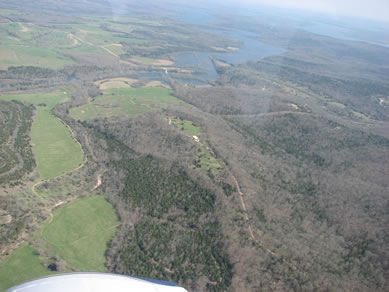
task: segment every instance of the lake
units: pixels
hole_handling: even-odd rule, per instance
[[[212,81],[218,79],[218,74],[214,66],[211,58],[213,58],[224,61],[231,64],[238,64],[253,60],[260,60],[261,58],[282,53],[287,51],[283,48],[264,43],[255,39],[256,35],[248,31],[239,30],[213,26],[212,29],[204,29],[205,32],[215,34],[230,39],[238,40],[242,42],[243,46],[240,50],[225,52],[198,52],[178,54],[175,58],[175,66],[182,68],[191,69],[196,77],[195,79],[177,79],[182,82],[197,85],[207,84],[207,81]],[[177,16],[176,19],[198,25],[201,25],[210,23],[214,17],[208,10],[191,8],[186,10]]]

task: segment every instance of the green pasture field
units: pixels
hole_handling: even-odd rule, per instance
[[[83,53],[84,54],[104,55],[110,55],[109,53],[102,48],[97,46],[94,46],[80,42],[80,43],[75,46],[66,48],[63,48],[63,52],[65,52],[71,54]]]
[[[44,48],[57,49],[62,49],[72,48],[78,45],[74,42],[79,43],[79,41],[75,41],[71,38],[67,32],[57,31],[51,31],[46,34],[42,36],[37,40],[33,42],[32,43],[37,46]],[[61,50],[61,54],[62,53],[64,52]]]
[[[150,58],[138,56],[136,56],[133,58],[144,63],[157,63],[158,61],[158,60]]]
[[[114,18],[115,22],[114,20],[113,22],[111,17],[101,17],[100,19],[111,22],[126,23],[123,25],[128,25],[130,24],[124,22],[128,22],[132,24],[146,25],[159,26],[163,25],[158,21],[154,20],[148,20],[140,18],[130,17],[121,17],[119,16]]]
[[[43,227],[42,234],[42,238],[50,244],[59,255],[65,261],[74,268],[81,271],[93,271],[106,272],[105,261],[105,252],[107,248],[107,243],[114,235],[119,222],[113,206],[101,196],[95,196],[93,197],[88,197],[76,200],[55,212],[52,221]]]
[[[0,291],[2,292],[11,287],[25,281],[31,280],[35,278],[47,275],[52,274],[47,268],[42,265],[38,257],[35,253],[34,249],[29,246],[25,245],[13,251],[12,254],[5,258],[0,264]]]
[[[124,47],[112,45],[107,45],[109,46],[104,46],[108,49],[118,55],[121,55],[125,53],[126,51],[122,48]]]
[[[44,48],[32,47],[25,46],[21,45],[0,45],[0,66],[35,66],[40,67],[51,68],[55,69],[60,68],[66,65],[74,64],[74,61],[53,50]]]
[[[188,120],[181,120],[173,119],[172,122],[175,125],[179,128],[186,134],[192,136],[199,136],[201,132],[201,131],[200,127],[193,125],[193,122]]]
[[[113,32],[107,31],[101,28],[99,24],[93,25],[72,25],[72,31],[75,31],[75,35],[79,38],[84,41],[89,42],[95,45],[109,45],[113,43],[127,42],[128,43],[140,43],[145,41],[127,37],[124,33],[127,33],[127,29],[124,30],[123,33],[117,32]]]
[[[73,138],[68,128],[50,112],[56,104],[63,103],[69,100],[68,94],[64,94],[64,92],[52,92],[54,93],[28,94],[1,96],[0,98],[6,100],[17,100],[22,102],[33,103],[36,107],[36,114],[32,125],[31,136],[33,150],[37,163],[38,171],[42,180],[53,178],[69,171],[79,166],[83,161],[83,153],[81,147]]]
[[[0,14],[4,16],[9,16],[18,14],[16,13],[18,12],[10,9],[9,9],[0,9]]]
[[[180,100],[171,95],[169,89],[160,87],[154,87],[150,88],[125,88],[104,90],[102,96],[96,97],[94,101],[82,106],[74,108],[70,110],[70,116],[77,120],[88,120],[99,117],[108,117],[122,115],[132,116],[151,111],[157,110],[166,106],[169,104],[177,104],[181,102]]]
[[[0,25],[0,37],[1,41],[0,48],[0,66],[36,66],[56,69],[61,68],[66,65],[74,64],[74,61],[70,58],[63,55],[60,49],[64,47],[72,47],[73,40],[69,39],[66,33],[52,30],[51,29],[34,25],[14,22],[15,23],[5,23]]]

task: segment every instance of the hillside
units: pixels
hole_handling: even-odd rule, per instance
[[[246,17],[226,6],[221,8],[199,4],[187,5],[174,1],[123,3],[112,10],[110,1],[40,1],[34,4],[21,0],[10,3],[0,2],[0,218],[0,291],[18,283],[48,274],[81,271],[110,272],[175,282],[191,291],[385,291],[388,286],[389,190],[389,51],[387,47],[317,34],[300,29],[290,30],[294,21],[269,15],[265,18]]]

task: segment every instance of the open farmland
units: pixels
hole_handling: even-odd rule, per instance
[[[0,24],[0,38],[1,42],[0,51],[0,66],[6,68],[9,66],[34,66],[55,69],[61,68],[67,65],[76,64],[72,58],[84,53],[105,56],[113,55],[117,56],[126,53],[120,42],[131,43],[141,43],[144,41],[131,38],[120,36],[109,31],[105,31],[101,26],[104,22],[92,22],[88,25],[76,24],[51,27],[22,23],[12,22]]]
[[[102,196],[96,196],[79,199],[55,212],[52,221],[45,226],[42,231],[42,235],[43,239],[53,246],[56,252],[58,252],[59,256],[75,269],[85,271],[98,271],[102,272],[106,271],[104,254],[107,247],[107,242],[114,236],[118,223],[117,216],[112,206]]]
[[[0,67],[17,66],[35,66],[55,69],[74,64],[74,61],[70,58],[62,53],[60,49],[72,46],[72,41],[67,38],[66,34],[52,30],[48,28],[35,25],[18,23],[6,23],[0,25],[0,39],[2,42],[0,48]]]
[[[177,104],[181,101],[171,95],[169,89],[158,87],[154,87],[152,88],[125,88],[104,90],[102,96],[98,96],[88,104],[75,108],[70,111],[70,116],[77,120],[90,120],[99,117],[107,117],[124,115],[128,116],[132,116],[151,111],[154,111],[165,107],[171,104]]]
[[[31,136],[33,147],[33,151],[35,155],[38,169],[41,179],[46,179],[53,178],[59,175],[67,172],[75,168],[81,164],[83,160],[83,154],[80,145],[73,139],[69,130],[60,120],[53,116],[51,112],[55,105],[69,100],[68,96],[62,92],[55,92],[51,93],[15,95],[2,96],[1,99],[8,100],[17,100],[22,102],[34,104],[37,108],[35,117],[32,125]]]

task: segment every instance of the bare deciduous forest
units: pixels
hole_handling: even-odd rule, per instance
[[[112,17],[105,12],[106,2],[79,1],[66,5],[58,1],[50,5],[43,1],[36,8],[22,0],[14,3],[1,3],[0,21],[7,38],[19,38],[30,45],[45,41],[48,34],[64,32],[72,46],[56,48],[62,55],[49,66],[15,64],[0,66],[0,280],[2,264],[20,245],[32,246],[43,267],[56,262],[58,272],[77,271],[41,235],[41,227],[50,224],[55,211],[81,197],[101,195],[114,207],[120,223],[104,254],[106,271],[175,282],[191,291],[383,291],[388,288],[389,160],[389,68],[389,48],[362,42],[338,39],[302,30],[293,33],[285,26],[268,27],[260,20],[248,18],[229,23],[224,17],[215,18],[213,25],[222,25],[225,30],[250,28],[252,39],[283,48],[281,53],[236,63],[224,59],[222,54],[244,49],[243,41],[212,33],[213,26],[203,24],[191,25],[171,16],[185,6],[165,2],[168,8],[162,13],[158,3],[147,9],[148,0],[142,4],[128,3],[128,14]],[[69,129],[69,134],[81,147],[84,161],[72,170],[51,179],[41,181],[31,135],[31,128],[39,107],[46,108],[46,103],[34,104],[18,99],[21,94],[49,94],[54,92],[69,96],[56,104],[50,113]],[[202,54],[209,52],[221,54],[209,59],[216,73],[215,80],[206,80],[199,65],[184,66],[178,62],[181,54]],[[22,22],[33,30],[27,38],[12,26]],[[45,10],[45,17],[39,17],[38,9]]]

